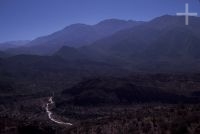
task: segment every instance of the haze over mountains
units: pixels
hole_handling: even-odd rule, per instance
[[[21,40],[19,41],[12,41],[1,43],[0,44],[0,50],[7,50],[7,49],[20,47],[25,45],[30,42],[27,40]]]
[[[10,50],[8,52],[19,54],[38,54],[42,55],[51,54],[55,52],[62,46],[78,47],[88,45],[98,40],[111,35],[118,31],[132,27],[144,22],[131,21],[127,21],[114,19],[109,19],[111,20],[106,20],[99,23],[95,25],[77,24],[70,25],[63,29],[52,34],[42,37],[40,37],[32,41],[26,45],[28,47],[26,47]]]
[[[11,55],[25,54],[38,55],[58,56],[65,60],[76,63],[86,63],[88,62],[95,63],[99,62],[108,65],[114,66],[131,71],[142,71],[173,72],[183,72],[200,71],[199,66],[200,66],[199,62],[200,54],[199,55],[200,47],[199,43],[200,41],[200,17],[190,17],[190,25],[185,27],[184,21],[184,17],[179,17],[166,15],[154,19],[148,22],[132,21],[126,21],[114,19],[103,21],[93,26],[82,24],[75,24],[67,27],[62,30],[47,36],[40,37],[28,43],[23,47],[8,49],[5,52]]]
[[[189,26],[185,26],[184,21],[184,17],[179,17],[166,15],[156,18],[149,22],[142,23],[136,26],[130,27],[132,28],[122,30],[102,39],[96,41],[90,45],[73,50],[67,47],[64,47],[55,54],[65,58],[70,58],[69,49],[73,51],[72,57],[75,59],[81,59],[86,58],[92,60],[98,61],[102,61],[125,67],[132,70],[137,71],[151,71],[172,72],[199,71],[199,63],[200,53],[199,55],[200,48],[199,44],[200,40],[200,22],[200,18],[196,17],[191,17],[190,24]]]

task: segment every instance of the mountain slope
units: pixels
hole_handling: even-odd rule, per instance
[[[87,56],[83,54],[77,49],[72,47],[65,46],[63,47],[57,51],[54,55],[57,56],[61,57],[67,60],[73,60],[71,61],[78,60],[76,61],[81,60],[87,59]]]
[[[91,45],[86,48],[84,48],[86,52],[91,51],[95,52],[102,55],[106,56],[114,60],[120,62],[117,64],[123,64],[127,66],[133,70],[137,70],[159,71],[159,70],[166,71],[189,71],[193,70],[198,71],[199,66],[198,61],[200,57],[199,53],[200,49],[199,43],[200,43],[200,17],[191,17],[191,22],[189,26],[185,26],[184,21],[184,17],[180,17],[165,15],[167,16],[162,16],[152,20],[152,21],[144,23],[138,26],[128,29],[120,31],[116,33],[111,36],[97,41]]]
[[[4,58],[8,56],[10,55],[2,51],[0,51],[0,58]]]
[[[130,79],[122,78],[95,78],[93,79],[85,80],[80,83],[69,89],[64,90],[62,93],[63,97],[61,97],[66,99],[63,103],[67,104],[84,105],[92,105],[96,106],[97,105],[120,104],[124,104],[152,102],[156,102],[175,103],[179,102],[190,101],[185,97],[181,96],[171,93],[164,91],[161,89],[157,87],[150,86],[144,85],[137,85],[133,82],[137,82],[135,81],[131,81]]]

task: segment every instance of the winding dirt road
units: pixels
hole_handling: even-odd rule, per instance
[[[63,125],[67,125],[72,126],[73,124],[60,121],[59,121],[52,117],[53,113],[51,112],[49,107],[51,107],[49,106],[54,104],[53,97],[50,97],[48,101],[49,101],[46,105],[46,113],[48,114],[48,118],[52,121],[58,124]]]

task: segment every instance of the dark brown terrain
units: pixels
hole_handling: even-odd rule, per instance
[[[93,79],[89,78],[80,82],[69,88],[64,89],[61,93],[57,92],[54,95],[55,104],[52,108],[55,118],[63,121],[72,123],[72,126],[59,125],[49,120],[45,110],[45,106],[48,101],[49,96],[54,94],[39,93],[28,95],[18,95],[14,96],[8,94],[12,94],[12,86],[11,88],[7,82],[1,85],[2,89],[11,89],[3,92],[5,94],[1,97],[0,130],[1,134],[24,134],[28,133],[33,134],[39,133],[44,134],[119,134],[127,134],[131,133],[138,134],[151,134],[155,133],[162,134],[198,134],[200,131],[200,119],[199,98],[198,94],[200,90],[199,88],[200,81],[198,81],[200,75],[196,74],[185,75],[165,74],[158,74],[140,75],[138,74],[127,77],[120,78],[116,77],[101,77]]]

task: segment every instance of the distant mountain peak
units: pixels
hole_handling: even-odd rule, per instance
[[[73,24],[68,26],[63,29],[64,30],[78,28],[82,28],[89,27],[91,26],[86,24],[80,23],[75,23],[77,24]]]
[[[114,19],[107,19],[100,22],[95,25],[96,27],[101,26],[108,25],[112,25],[117,26],[127,24],[125,25],[129,24],[142,23],[142,21],[138,21],[128,20],[124,20],[118,19],[112,18]]]
[[[98,25],[102,24],[106,24],[111,23],[111,24],[116,23],[124,23],[129,21],[118,19],[112,18],[114,19],[107,19],[102,21],[96,24]],[[133,21],[132,20],[132,22],[133,22]]]

